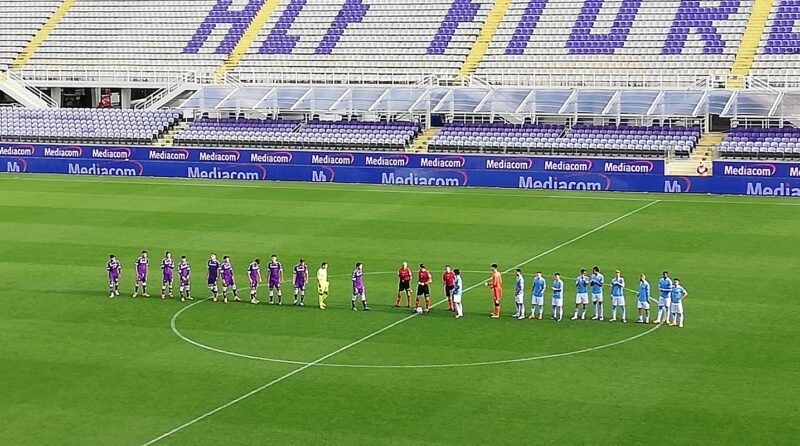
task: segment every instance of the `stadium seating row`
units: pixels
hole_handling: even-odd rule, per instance
[[[313,2],[302,0],[202,0],[167,2],[158,0],[82,0],[76,3],[32,57],[27,70],[69,70],[85,68],[104,70],[162,70],[213,73],[219,69],[245,34],[254,41],[233,71],[242,81],[262,79],[266,73],[292,73],[306,80],[327,80],[331,76],[368,76],[374,80],[390,81],[400,72],[425,76],[432,74],[455,75],[463,65],[495,2],[488,0],[330,0]],[[533,76],[546,76],[553,84],[588,74],[625,78],[632,76],[691,76],[726,75],[731,68],[748,23],[755,0],[722,0],[710,2],[691,0],[512,0],[477,69],[477,74],[497,82],[525,82]],[[776,0],[767,20],[765,36],[757,50],[752,74],[768,76],[800,76],[800,34],[795,30],[800,17],[798,0]],[[0,67],[5,68],[60,2],[56,1],[0,0],[0,18],[9,23],[0,33]],[[261,29],[248,30],[261,9],[272,3],[277,4]]]

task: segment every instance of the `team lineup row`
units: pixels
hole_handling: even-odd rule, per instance
[[[592,320],[604,321],[603,287],[607,285],[599,267],[594,266],[590,277],[583,268],[575,281],[576,291],[575,307],[571,320],[586,319],[590,290],[593,312]],[[684,326],[683,300],[689,295],[678,278],[672,279],[665,270],[659,282],[658,314],[653,323],[664,323],[680,327]],[[207,285],[214,303],[220,300],[218,282],[222,281],[222,301],[227,304],[229,291],[234,301],[240,301],[230,257],[224,255],[220,263],[215,253],[211,253],[207,265]],[[191,300],[191,267],[186,256],[182,256],[177,264],[169,251],[161,261],[162,276],[161,299],[173,298],[174,269],[178,269],[180,301]],[[442,280],[449,311],[454,312],[456,318],[464,317],[462,298],[464,291],[460,270],[446,265]],[[417,272],[417,287],[415,298],[414,312],[424,314],[430,311],[433,274],[421,263]],[[281,285],[284,280],[283,266],[276,255],[272,255],[267,265],[268,275],[269,304],[282,304],[283,296]],[[305,306],[306,286],[310,283],[309,268],[303,258],[292,269],[293,305]],[[536,272],[533,281],[529,319],[543,320],[547,282],[541,272]],[[617,270],[611,282],[612,306],[611,322],[617,321],[617,310],[621,312],[621,322],[627,322],[627,312],[624,293],[626,284],[621,272]],[[365,290],[363,264],[358,261],[352,274],[352,286],[351,309],[356,311],[359,298],[364,311],[370,310]],[[645,274],[640,274],[637,298],[638,323],[650,323],[651,290]],[[149,256],[146,250],[133,262],[136,275],[133,295],[148,297],[147,282],[149,271]],[[499,318],[503,291],[503,280],[497,264],[491,264],[491,279],[483,284],[491,290],[494,307],[491,318]],[[563,319],[564,284],[560,273],[555,273],[550,288],[551,293],[552,320],[559,321]],[[406,306],[411,308],[411,285],[413,274],[406,261],[398,271],[399,286],[395,307],[400,308],[405,295]],[[525,282],[521,268],[515,270],[514,296],[516,311],[513,318],[526,319]],[[328,262],[322,262],[316,274],[319,308],[324,310],[329,293]],[[110,298],[118,296],[122,265],[112,253],[107,264]],[[250,303],[259,304],[257,293],[262,280],[260,259],[256,258],[248,267],[248,277],[250,281]]]

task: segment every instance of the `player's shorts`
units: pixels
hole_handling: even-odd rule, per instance
[[[601,293],[592,293],[592,301],[593,303],[598,302],[603,302],[603,294]]]
[[[229,287],[234,286],[235,286],[235,281],[232,277],[230,278],[223,278],[223,286]]]
[[[612,296],[612,306],[626,306],[625,300],[624,296]]]
[[[588,293],[577,293],[576,296],[576,304],[588,304]]]
[[[162,278],[163,283],[172,283],[173,281],[173,277],[174,277],[172,272],[170,272],[163,275]]]
[[[147,280],[147,274],[145,273],[137,273],[137,281],[140,282],[146,282]]]
[[[182,278],[180,280],[180,286],[181,286],[185,287],[190,285],[190,283],[188,279]]]
[[[446,297],[451,298],[452,298],[454,289],[455,288],[454,285],[446,285],[445,288],[445,293]]]
[[[319,294],[325,294],[329,293],[329,284],[327,283],[323,283],[325,284],[318,284],[318,290]]]
[[[250,277],[250,288],[258,288],[259,284],[258,278],[256,278]]]
[[[117,274],[109,274],[109,283],[117,283],[119,280],[119,275]]]
[[[417,296],[422,295],[426,297],[429,297],[430,295],[429,285],[427,284],[418,284],[417,293],[415,294],[419,295]]]
[[[658,303],[658,307],[660,308],[665,307],[669,308],[670,306],[670,298],[668,297],[659,297]]]
[[[534,296],[536,295],[532,296],[532,305],[544,305],[544,295],[540,296]]]
[[[524,294],[522,293],[516,293],[514,297],[515,303],[518,304],[523,304],[524,302]]]
[[[294,288],[300,290],[304,291],[306,287],[306,286],[305,282],[295,282],[294,284]]]
[[[552,306],[559,307],[559,308],[563,307],[563,298],[552,298],[551,303]]]
[[[398,288],[398,292],[405,292],[403,291],[410,292],[411,290],[410,281],[408,280],[400,280]]]
[[[365,293],[365,289],[363,285],[361,286],[355,287],[354,285],[353,289],[355,294],[359,294],[360,295]]]
[[[279,279],[271,278],[269,280],[269,287],[272,288],[280,288],[280,281]]]
[[[671,303],[670,310],[671,313],[675,313],[682,314],[683,312],[683,307],[682,302],[678,302],[680,303]]]
[[[454,303],[461,303],[462,301],[462,294],[453,294],[453,299]]]
[[[217,283],[217,279],[215,278],[209,277],[207,281],[209,287],[215,286]]]
[[[502,294],[503,290],[500,288],[493,288],[492,291],[492,296],[493,300],[500,301],[502,298]]]
[[[648,301],[638,301],[637,307],[638,309],[649,310],[650,308],[650,302]]]

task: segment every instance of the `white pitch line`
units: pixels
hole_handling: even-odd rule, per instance
[[[291,371],[247,393],[185,423],[143,444],[143,446],[149,446],[170,436],[192,425],[274,385],[292,376],[318,364],[369,339],[382,333],[417,316],[416,314],[412,314],[344,346],[309,363]],[[612,224],[641,211],[661,201],[657,200],[649,203],[601,225],[555,247],[541,253],[505,271],[506,272],[531,262],[596,232]],[[484,284],[482,282],[465,288],[465,292]],[[447,300],[445,299],[433,304],[436,306]]]
[[[101,178],[93,180],[71,177],[59,178],[43,177],[33,174],[29,176],[14,177],[15,179],[31,181],[69,182],[84,183],[153,185],[158,186],[222,187],[229,188],[251,189],[318,190],[353,192],[402,193],[430,195],[455,195],[468,190],[468,195],[476,196],[497,197],[498,193],[478,192],[471,188],[453,188],[449,190],[415,190],[392,187],[386,184],[381,188],[353,188],[339,187],[331,188],[331,183],[322,187],[311,186],[314,183],[296,182],[304,186],[278,185],[291,182],[271,181],[256,183],[221,183],[214,180],[194,181],[187,179],[176,178],[172,181],[133,180],[129,176],[123,181]],[[522,193],[507,193],[518,189],[512,189],[496,188],[507,196],[526,198],[552,198],[578,200],[595,200],[618,201],[649,202],[652,198],[623,196],[610,197],[606,196],[598,196],[596,192],[594,196],[565,194],[561,195],[526,195]],[[750,205],[800,206],[800,203],[787,202],[710,200],[676,199],[661,198],[657,201],[676,203]],[[627,192],[605,191],[617,194],[645,195],[650,192]],[[736,197],[739,195],[725,194],[720,194],[719,197]],[[336,185],[343,185],[348,183],[332,183]],[[525,190],[525,192],[534,192],[538,190]],[[759,197],[766,200],[770,197]],[[483,189],[492,189],[485,186]]]

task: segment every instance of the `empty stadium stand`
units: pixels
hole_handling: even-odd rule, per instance
[[[0,139],[6,141],[76,143],[108,143],[147,144],[152,143],[180,119],[180,112],[158,111],[154,112],[127,110],[73,109],[37,110],[18,108],[0,108]]]
[[[18,0],[0,0],[0,44],[0,71],[7,69],[15,59],[23,50],[42,26],[56,10],[61,2],[60,0],[30,0],[23,3]]]
[[[722,143],[719,151],[722,158],[752,159],[772,159],[795,160],[800,159],[800,129],[794,128],[733,128]]]

